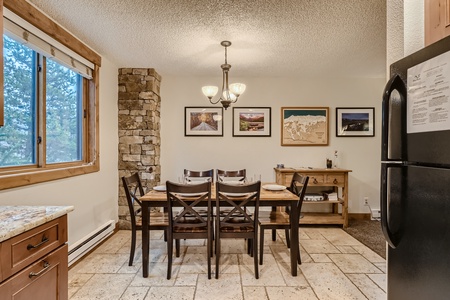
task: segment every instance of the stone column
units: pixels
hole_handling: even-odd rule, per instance
[[[160,179],[160,87],[161,77],[154,69],[140,68],[120,68],[118,76],[118,113],[119,155],[118,159],[119,179],[119,229],[127,229],[131,228],[130,224],[129,211],[126,198],[121,181],[121,176],[128,176],[138,171],[140,174],[144,189],[150,189],[159,183]]]

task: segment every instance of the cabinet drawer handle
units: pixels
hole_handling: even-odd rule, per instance
[[[34,276],[39,276],[46,270],[50,267],[50,264],[46,261],[44,259],[43,269],[40,271],[36,273],[34,272],[30,272],[29,274],[29,278],[36,277]]]
[[[28,244],[27,246],[27,250],[29,250],[34,249],[39,247],[45,243],[49,241],[49,239],[44,235],[40,243],[39,243],[35,245]]]
[[[337,184],[338,182],[339,181],[335,178],[333,181],[334,184]]]
[[[314,178],[313,183],[315,184],[319,183],[318,182],[316,178]]]

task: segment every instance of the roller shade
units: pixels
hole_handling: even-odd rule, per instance
[[[70,69],[88,79],[92,79],[93,63],[91,67],[70,55],[54,46],[42,38],[27,30],[5,17],[3,17],[4,34],[13,39],[25,45],[31,49],[49,58]]]

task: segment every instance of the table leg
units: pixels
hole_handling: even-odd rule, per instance
[[[149,205],[147,201],[142,201],[142,261],[143,277],[146,278],[148,277],[149,259],[149,244],[150,240],[149,231]]]
[[[297,200],[291,204],[290,219],[291,224],[290,229],[290,240],[291,238],[290,245],[291,243],[290,248],[291,268],[291,272],[292,276],[297,276],[297,259],[299,251],[299,215],[297,209],[294,209],[296,204],[298,200]]]

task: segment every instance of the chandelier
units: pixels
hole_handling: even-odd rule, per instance
[[[231,65],[227,63],[227,47],[231,46],[231,41],[222,41],[221,44],[225,49],[225,63],[221,65],[222,72],[223,77],[222,82],[222,92],[220,97],[216,102],[211,99],[217,94],[218,90],[218,86],[206,86],[202,87],[202,91],[204,95],[208,98],[211,104],[216,104],[220,102],[225,109],[225,110],[229,107],[231,103],[235,103],[238,99],[241,94],[246,90],[246,85],[242,83],[238,83],[228,84],[228,73],[231,67]]]

